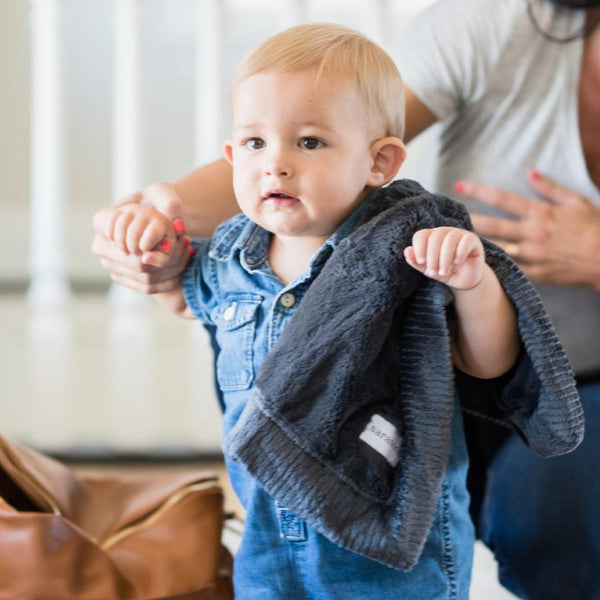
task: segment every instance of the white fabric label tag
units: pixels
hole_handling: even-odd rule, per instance
[[[398,464],[400,445],[401,438],[396,427],[378,414],[373,414],[369,422],[358,438],[366,443],[379,453],[394,467]]]

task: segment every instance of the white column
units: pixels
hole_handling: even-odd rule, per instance
[[[63,187],[64,165],[64,149],[62,99],[62,69],[60,53],[60,5],[58,0],[31,0],[31,67],[32,71],[31,108],[31,239],[29,300],[34,307],[54,309],[64,307],[68,302],[70,296],[64,244],[65,236],[65,199]]]
[[[121,451],[140,451],[152,447],[153,441],[152,426],[153,397],[152,364],[154,328],[148,313],[149,299],[125,287],[113,283],[109,296],[113,309],[107,331],[108,354],[109,422],[108,432],[112,447]],[[116,201],[142,188],[141,98],[142,94],[141,77],[142,70],[141,57],[140,23],[143,4],[141,0],[114,0],[115,45],[114,50],[113,145],[113,197]]]
[[[141,160],[141,138],[140,109],[141,83],[140,38],[139,26],[141,8],[140,0],[114,0],[114,25],[115,31],[114,64],[113,126],[112,137],[112,171],[113,183],[112,196],[115,202],[136,191],[142,187]],[[141,296],[122,286],[112,284],[110,294],[111,303],[116,307],[137,309],[144,300]]]
[[[140,145],[140,54],[139,25],[140,11],[139,0],[114,0],[115,24],[113,124],[113,196],[116,201],[124,196],[137,190],[141,184]]]
[[[222,145],[226,136],[228,87],[227,75],[224,71],[225,64],[224,55],[225,21],[227,14],[226,2],[222,0],[196,0],[196,17],[197,21],[196,32],[196,87],[195,118],[195,161],[198,166],[222,157]]]

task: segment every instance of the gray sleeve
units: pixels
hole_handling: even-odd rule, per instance
[[[461,104],[477,100],[485,93],[488,77],[501,53],[516,13],[515,0],[494,1],[488,0],[441,0],[420,13],[392,45],[392,51],[405,83],[441,121],[458,111]]]

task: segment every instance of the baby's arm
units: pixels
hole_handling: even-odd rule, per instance
[[[456,329],[453,342],[453,357],[455,365],[463,372],[479,378],[491,378],[500,376],[512,368],[520,349],[521,343],[518,331],[515,310],[492,269],[485,262],[485,255],[482,243],[478,236],[472,232],[452,227],[442,227],[415,232],[411,245],[403,251],[408,264],[428,277],[446,283],[453,293],[456,318]]]
[[[181,282],[176,289],[168,292],[156,293],[153,296],[159,303],[169,311],[182,318],[189,319],[195,319],[185,300]]]

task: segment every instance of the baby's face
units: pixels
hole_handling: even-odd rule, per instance
[[[251,219],[266,229],[279,236],[315,236],[325,240],[360,202],[366,193],[372,166],[371,145],[380,135],[370,118],[366,104],[352,83],[324,76],[316,84],[314,70],[288,73],[260,73],[241,82],[234,90],[232,110],[233,136],[225,145],[225,154],[233,166],[236,197],[242,211]]]

